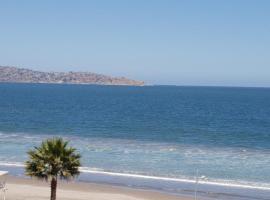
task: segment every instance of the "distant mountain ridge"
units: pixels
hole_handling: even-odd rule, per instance
[[[139,86],[143,86],[145,82],[134,80],[128,79],[124,77],[114,77],[88,72],[44,72],[27,69],[8,66],[0,66],[0,82],[28,83],[42,83],[75,84],[87,84],[110,85],[120,85]]]

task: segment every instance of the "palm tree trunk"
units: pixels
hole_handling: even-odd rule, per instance
[[[51,183],[51,196],[50,200],[56,200],[56,196],[57,184],[57,179],[56,178],[52,178]]]

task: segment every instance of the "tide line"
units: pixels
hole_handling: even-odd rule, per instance
[[[80,167],[80,172],[107,176],[127,177],[131,178],[142,179],[154,180],[161,181],[173,182],[184,183],[188,183],[195,184],[197,180],[185,179],[175,178],[165,177],[153,176],[136,174],[122,173],[104,171],[94,170],[90,169],[86,167]],[[260,186],[248,185],[244,184],[232,183],[216,182],[212,181],[205,181],[201,180],[200,179],[199,184],[217,186],[230,187],[239,188],[252,189],[265,190],[270,191],[270,187]],[[15,167],[22,167],[26,166],[22,163],[16,163],[18,162],[11,163],[6,163],[0,162],[0,166]]]

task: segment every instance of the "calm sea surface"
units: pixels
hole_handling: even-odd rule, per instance
[[[0,84],[0,163],[23,163],[27,157],[25,152],[34,146],[39,144],[42,139],[55,136],[63,136],[79,149],[83,157],[83,166],[93,170],[136,174],[185,179],[193,179],[196,169],[210,181],[235,183],[269,187],[270,179],[270,89],[260,88],[187,87],[161,86],[137,87],[69,85],[26,84]]]

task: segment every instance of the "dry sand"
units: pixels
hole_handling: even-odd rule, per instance
[[[150,191],[114,186],[110,185],[89,183],[75,182],[60,182],[57,192],[57,199],[60,200],[191,200],[191,198],[176,196],[162,193],[155,191]],[[50,193],[50,188],[48,183],[31,179],[27,179],[8,176],[7,179],[7,185],[8,189],[6,197],[6,200],[48,200]]]

